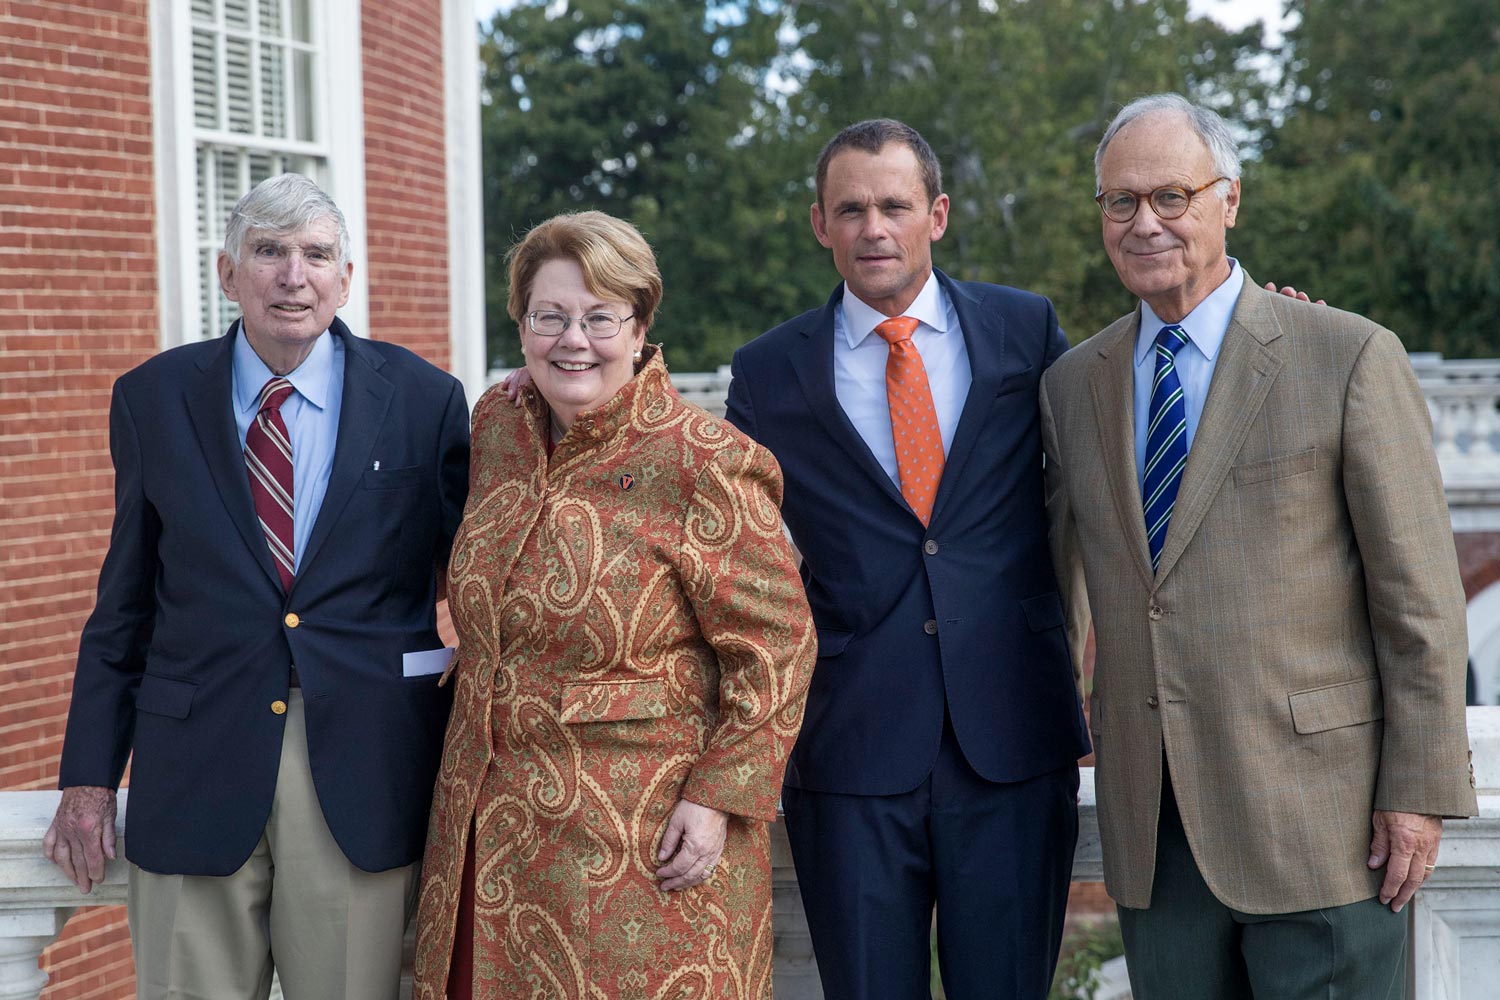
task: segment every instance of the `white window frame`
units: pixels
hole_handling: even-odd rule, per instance
[[[487,362],[479,88],[480,70],[478,21],[472,0],[443,0],[443,56],[445,79],[446,200],[447,204],[450,343],[450,370],[463,384],[471,408],[487,385]]]
[[[151,0],[151,38],[160,323],[160,344],[164,348],[222,335],[223,330],[203,331],[201,327],[197,206],[197,144],[200,137],[212,141],[215,134],[198,128],[194,119],[191,9],[183,0]],[[325,131],[317,155],[327,155],[327,189],[346,217],[355,267],[349,300],[338,312],[350,329],[363,336],[368,330],[367,246],[361,29],[361,0],[314,0],[314,17],[320,19],[321,57],[318,61],[317,113]]]

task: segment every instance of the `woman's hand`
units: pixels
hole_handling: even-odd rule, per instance
[[[524,389],[534,381],[528,370],[524,366],[509,373],[500,383],[502,391],[514,406],[519,407],[523,405],[521,397]]]
[[[672,860],[656,871],[664,891],[675,891],[706,883],[712,876],[725,846],[728,817],[726,813],[682,799],[674,809],[662,838],[658,861]]]

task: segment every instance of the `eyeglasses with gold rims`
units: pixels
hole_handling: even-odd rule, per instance
[[[535,335],[546,337],[558,337],[564,334],[575,321],[588,338],[596,340],[609,339],[618,335],[626,321],[633,319],[633,315],[621,317],[607,311],[591,311],[579,317],[572,317],[560,311],[531,311],[526,317],[530,328]]]
[[[1193,198],[1214,185],[1229,178],[1220,176],[1194,189],[1173,185],[1163,186],[1146,193],[1139,193],[1123,189],[1113,189],[1102,191],[1094,199],[1107,219],[1119,223],[1130,222],[1136,215],[1143,198],[1148,201],[1158,218],[1169,221],[1182,217],[1187,211]]]

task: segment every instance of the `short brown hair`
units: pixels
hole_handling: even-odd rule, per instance
[[[640,332],[649,331],[662,295],[662,280],[653,251],[641,233],[629,223],[599,211],[560,214],[533,227],[507,254],[510,287],[507,308],[510,317],[520,326],[527,312],[532,285],[539,268],[550,259],[566,259],[579,263],[587,287],[592,294],[629,301]]]
[[[938,159],[927,142],[914,128],[894,119],[882,118],[862,121],[845,127],[826,144],[817,160],[815,178],[817,203],[822,208],[824,191],[830,162],[839,153],[849,148],[876,155],[888,144],[902,144],[912,149],[918,162],[925,191],[931,205],[942,192],[941,168]]]

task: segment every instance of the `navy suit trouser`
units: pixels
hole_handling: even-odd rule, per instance
[[[1017,783],[985,781],[968,763],[947,721],[939,752],[929,777],[911,792],[887,796],[846,795],[785,787],[783,801],[787,830],[826,1000],[930,1000],[930,934],[936,905],[939,968],[947,1000],[1043,1000],[1048,993],[1058,956],[1078,831],[1076,763]]]

